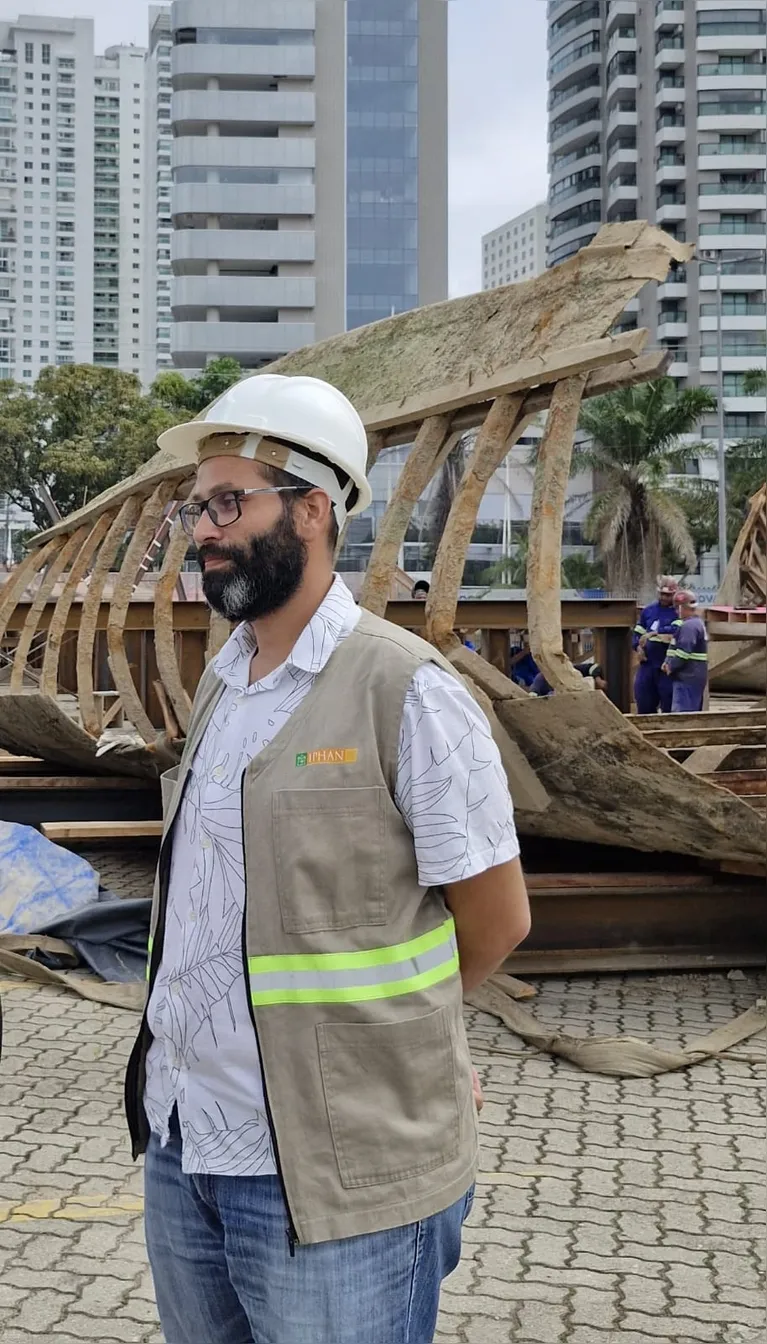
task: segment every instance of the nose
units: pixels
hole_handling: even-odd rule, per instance
[[[193,530],[192,539],[195,545],[198,549],[207,542],[220,540],[221,534],[221,529],[214,524],[207,510],[204,509],[201,514],[200,519]]]

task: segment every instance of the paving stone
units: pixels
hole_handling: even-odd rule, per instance
[[[764,1344],[760,1247],[765,1225],[762,1203],[764,1102],[758,1067],[722,1060],[654,1079],[617,1080],[594,1077],[528,1050],[514,1057],[492,1054],[514,1038],[490,1016],[469,1012],[466,1019],[488,1099],[482,1130],[482,1176],[466,1234],[463,1263],[445,1287],[437,1338],[440,1344]],[[1,1344],[162,1344],[139,1214],[125,1211],[80,1221],[67,1212],[68,1196],[141,1194],[143,1170],[131,1160],[122,1115],[122,1073],[135,1023],[121,1012],[29,985],[4,995],[5,1050],[12,1067],[0,1087],[0,1295]],[[722,976],[559,978],[540,983],[540,1016],[586,1034],[616,1034],[631,1027],[638,1035],[675,1044],[728,1020],[765,992],[751,973],[742,984]],[[9,1201],[31,1202],[58,1199],[60,1217],[8,1222]]]

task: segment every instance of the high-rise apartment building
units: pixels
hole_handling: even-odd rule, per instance
[[[172,131],[171,114],[172,92],[172,38],[170,5],[156,5],[149,9],[149,35],[145,78],[146,96],[144,129],[147,191],[144,264],[146,292],[151,298],[144,307],[142,382],[147,386],[157,373],[172,366],[171,343],[171,279],[172,275],[171,252]]]
[[[146,319],[143,306],[152,302],[143,271],[145,218],[152,207],[154,183],[147,176],[145,153],[145,51],[139,47],[115,46],[94,61],[94,250],[93,363],[118,368],[140,375],[143,370],[143,335]]]
[[[344,4],[319,0],[220,0],[214,9],[204,0],[176,0],[172,6],[173,262],[171,345],[176,366],[198,369],[215,356],[232,355],[248,368],[257,368],[283,354],[344,328],[345,248],[343,173],[345,124]]]
[[[546,246],[547,202],[543,202],[515,217],[482,237],[482,289],[489,289],[530,279],[542,273],[546,266]]]
[[[0,23],[0,376],[30,384],[47,364],[92,361],[94,341],[94,75],[93,26],[90,20],[25,16],[14,23]]]
[[[649,286],[628,308],[621,325],[648,327],[654,343],[675,352],[670,374],[689,384],[718,388],[718,338],[721,333],[725,437],[730,440],[764,432],[765,399],[743,396],[743,372],[765,366],[767,322],[767,65],[767,18],[764,0],[549,0],[549,129],[550,163],[548,265],[559,263],[590,241],[602,222],[646,218],[696,247],[695,260],[670,272],[665,284]],[[714,477],[716,466],[710,458],[700,460],[700,472]],[[703,438],[716,439],[716,423],[702,425]],[[721,304],[717,295],[718,271],[721,278]]]

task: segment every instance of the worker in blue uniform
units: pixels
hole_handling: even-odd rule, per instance
[[[642,610],[632,636],[632,646],[638,654],[639,662],[635,679],[634,694],[638,713],[645,714],[667,713],[671,711],[673,687],[670,679],[661,671],[680,620],[674,602],[677,585],[675,579],[663,575],[658,582],[658,596],[656,601]]]
[[[698,712],[702,711],[708,676],[707,634],[705,625],[699,614],[696,596],[688,591],[679,591],[676,595],[677,608],[679,612],[680,624],[663,666],[663,673],[667,676],[672,687],[672,713]]]
[[[590,660],[575,665],[575,670],[579,672],[584,678],[591,677],[597,690],[606,691],[608,684],[604,677],[601,665]],[[540,697],[546,697],[553,694],[553,689],[540,671],[535,678],[530,689],[530,694]]]

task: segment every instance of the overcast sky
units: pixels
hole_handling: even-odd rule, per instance
[[[544,199],[547,190],[546,145],[546,0],[447,0],[450,6],[450,287],[452,296],[480,288],[480,246],[482,234]],[[146,45],[148,0],[0,0],[0,15],[13,18],[19,13],[92,16],[96,21],[96,51],[118,42]]]

